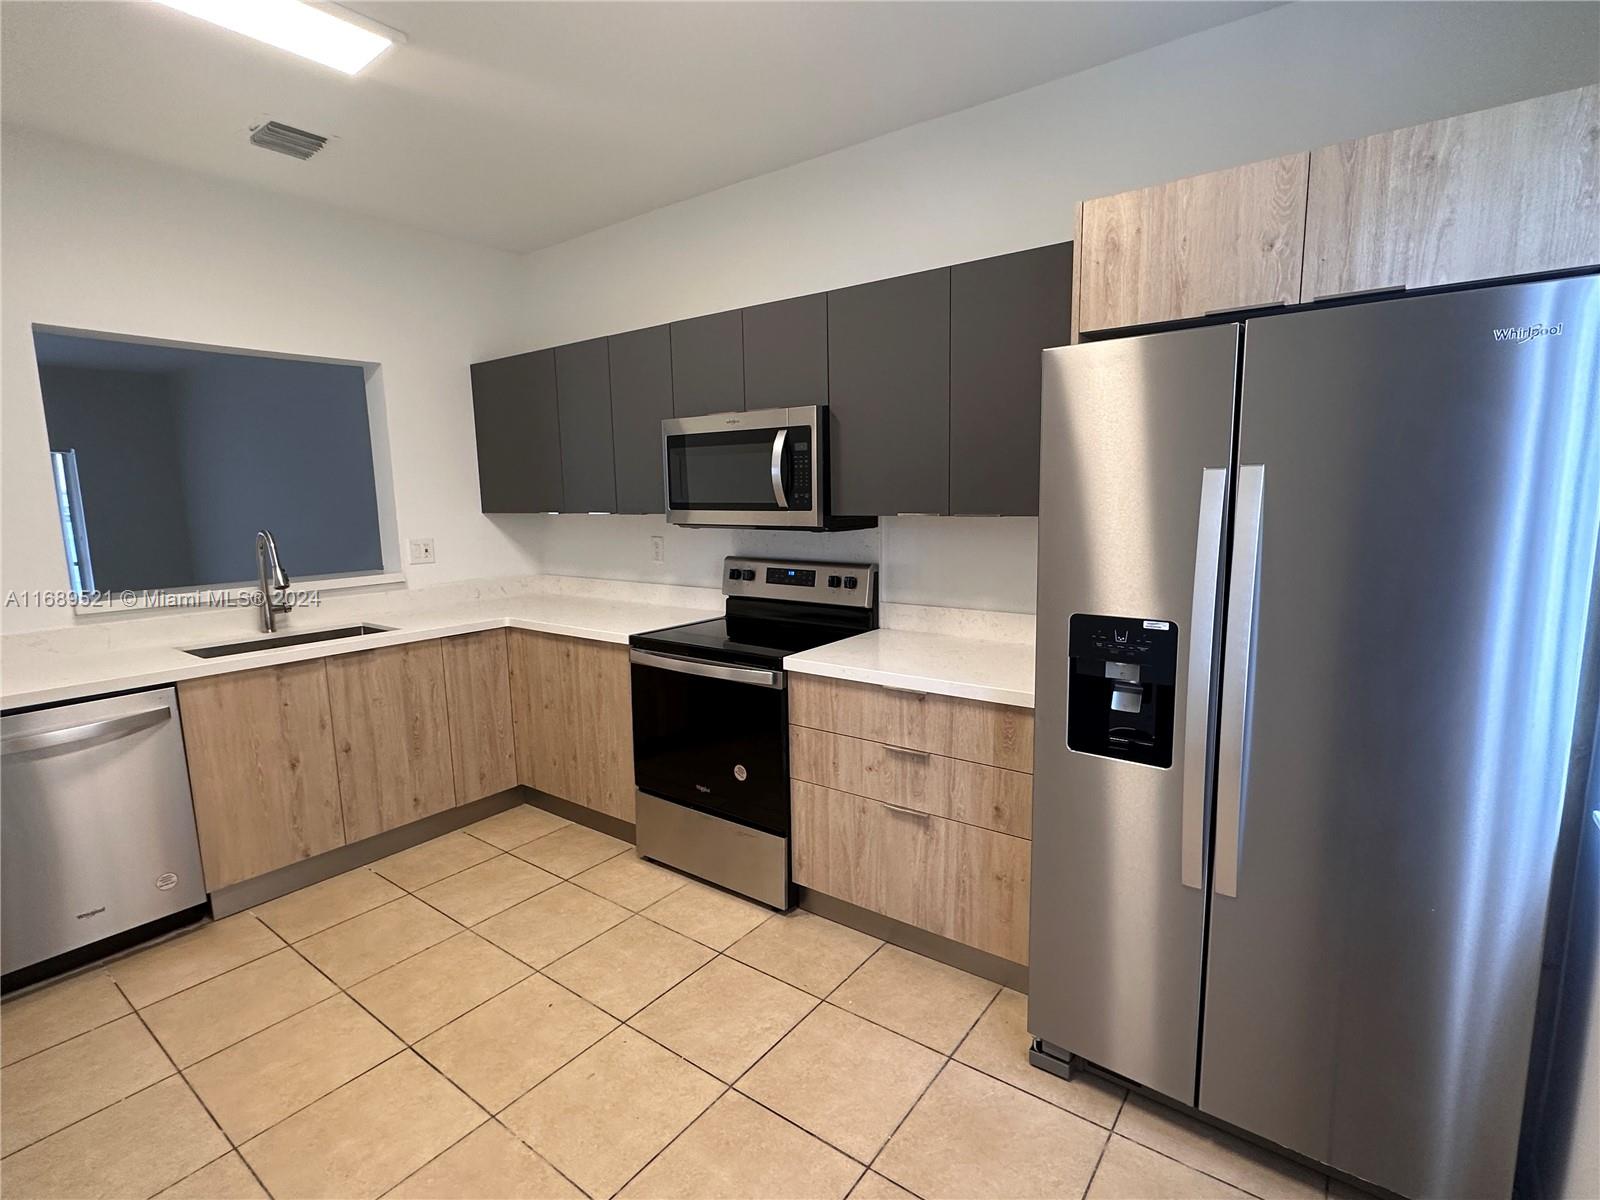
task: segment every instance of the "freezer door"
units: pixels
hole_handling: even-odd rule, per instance
[[[1405,1196],[1510,1196],[1553,856],[1574,760],[1600,521],[1600,280],[1574,278],[1272,317],[1247,325],[1240,423],[1239,479],[1219,734],[1215,868],[1199,1098],[1205,1111]]]
[[[1029,1025],[1032,1035],[1187,1103],[1194,1101],[1204,908],[1207,724],[1213,689],[1212,650],[1241,327],[1223,326],[1064,348],[1045,352],[1036,685],[1036,761],[1032,876]],[[1171,720],[1170,766],[1136,760],[1167,757],[1104,736],[1108,722],[1134,726],[1166,685],[1150,683],[1163,648],[1177,669],[1156,722]],[[1110,664],[1070,685],[1069,633],[1074,617],[1086,668],[1100,657]],[[1069,691],[1077,696],[1077,743],[1093,746],[1096,731],[1113,757],[1068,748]],[[1143,662],[1096,645],[1115,642],[1119,631],[1151,645]]]

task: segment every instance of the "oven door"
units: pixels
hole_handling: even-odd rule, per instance
[[[672,656],[635,648],[630,650],[635,771],[639,790],[735,822],[786,838],[790,824],[786,697],[783,672]]]
[[[817,528],[823,527],[823,459],[821,407],[816,406],[672,419],[663,422],[663,474],[668,521],[679,524]]]

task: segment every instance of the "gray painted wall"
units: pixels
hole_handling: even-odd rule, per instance
[[[76,449],[96,586],[105,591],[212,586],[254,580],[253,534],[263,526],[274,530],[289,574],[301,577],[379,570],[383,567],[364,373],[359,367],[40,334],[35,339],[51,449]]]
[[[176,391],[171,373],[41,365],[40,374],[50,446],[53,451],[76,450],[95,584],[102,590],[159,588],[193,578],[194,565],[185,520],[187,506],[176,432]]]
[[[188,507],[188,532],[203,585],[255,578],[253,534],[265,525],[277,538],[286,571],[300,577],[374,571],[383,568],[363,368],[244,356],[207,356],[214,359],[182,372],[178,423],[187,489],[207,502]]]

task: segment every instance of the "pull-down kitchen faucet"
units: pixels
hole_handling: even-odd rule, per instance
[[[255,535],[255,550],[258,566],[258,576],[261,593],[261,623],[263,632],[270,633],[276,631],[276,614],[289,612],[293,604],[283,599],[274,599],[273,592],[282,593],[288,589],[290,581],[280,562],[275,540],[270,530],[262,529]]]

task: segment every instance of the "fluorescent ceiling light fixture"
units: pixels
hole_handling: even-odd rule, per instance
[[[298,0],[158,0],[172,8],[351,75],[356,74],[402,37],[396,32],[330,6],[315,5]]]

